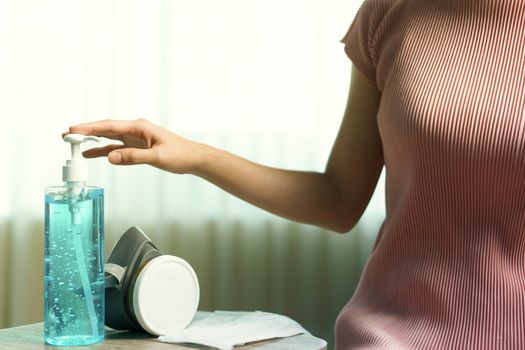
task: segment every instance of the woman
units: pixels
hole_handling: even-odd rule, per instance
[[[206,145],[191,142],[146,121],[103,121],[71,127],[70,132],[107,136],[124,141],[124,146],[112,146],[86,151],[88,157],[107,156],[112,164],[149,164],[171,172],[194,174],[257,206],[292,220],[321,226],[339,232],[349,231],[360,218],[370,199],[383,165],[386,169],[386,217],[356,292],[336,321],[336,349],[388,348],[455,349],[525,348],[525,340],[525,81],[525,2],[505,0],[365,0],[343,41],[354,66],[345,116],[324,173],[287,171],[259,165]]]

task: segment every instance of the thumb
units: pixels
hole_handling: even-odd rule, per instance
[[[127,148],[111,151],[108,155],[108,159],[112,164],[127,165],[144,164],[148,164],[152,163],[153,159],[153,155],[151,149]]]

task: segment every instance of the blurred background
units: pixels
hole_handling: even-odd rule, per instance
[[[146,118],[191,139],[210,144],[263,164],[290,169],[323,171],[344,111],[350,79],[351,62],[345,56],[341,42],[361,2],[357,0],[192,0],[0,0],[0,219],[0,328],[42,321],[44,188],[61,183],[61,168],[70,151],[59,136],[71,124],[107,118],[120,119]],[[201,282],[200,310],[263,310],[291,316],[311,332],[333,344],[333,324],[339,312],[352,295],[384,216],[383,177],[363,218],[351,232],[342,235],[308,225],[289,222],[251,206],[196,177],[171,175],[149,167],[113,167],[104,158],[90,161],[90,183],[105,188],[106,254],[110,251],[120,235],[132,224],[141,227],[166,253],[181,256],[193,265]]]

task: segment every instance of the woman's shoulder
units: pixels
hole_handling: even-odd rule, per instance
[[[388,18],[395,19],[401,19],[398,17],[392,17],[399,14],[412,0],[365,0],[361,5],[356,16],[356,20],[360,15],[363,21],[366,21],[369,26],[376,32],[384,21]]]
[[[360,71],[370,79],[377,82],[379,87],[382,84],[376,79],[380,78],[377,74],[378,64],[384,48],[392,38],[392,33],[404,26],[404,14],[406,6],[413,0],[365,0],[361,4],[349,29],[341,41],[345,44],[345,50],[348,56]]]

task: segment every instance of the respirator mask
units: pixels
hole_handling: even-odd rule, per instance
[[[105,266],[105,324],[113,329],[122,330],[145,331],[153,335],[165,335],[184,328],[190,323],[196,313],[199,301],[199,285],[197,277],[192,267],[183,259],[169,255],[162,255],[158,248],[139,228],[134,226],[127,230],[121,237],[110,254]]]

